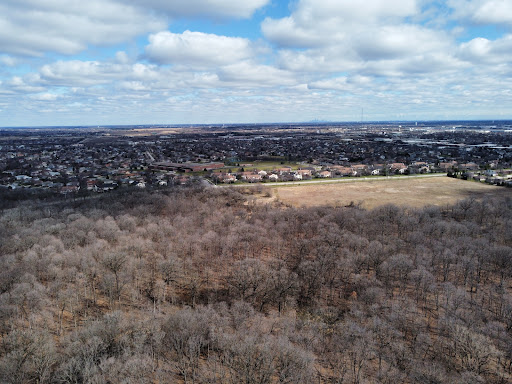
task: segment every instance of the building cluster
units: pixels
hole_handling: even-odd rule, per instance
[[[116,143],[112,140],[106,140],[101,136],[95,134],[80,132],[76,135],[71,132],[53,131],[36,132],[14,131],[0,136],[0,187],[16,190],[25,188],[54,191],[64,194],[88,191],[104,192],[117,188],[122,185],[145,186],[146,158],[143,148],[128,142]]]
[[[509,169],[505,170],[501,169],[499,170],[491,169],[486,170],[470,171],[465,171],[458,173],[451,174],[455,177],[459,177],[465,180],[472,180],[480,182],[484,182],[488,184],[504,186],[512,187],[512,170]]]
[[[164,134],[132,132],[126,128],[121,131],[107,128],[43,129],[26,129],[0,130],[0,187],[11,189],[47,189],[65,194],[86,191],[104,192],[123,186],[144,187],[148,185],[167,185],[171,183],[185,184],[194,176],[208,177],[219,183],[302,180],[316,178],[443,172],[463,172],[470,178],[502,178],[505,183],[507,175],[486,175],[484,171],[510,168],[512,161],[512,129],[484,129],[478,126],[450,127],[419,125],[405,127],[387,124],[359,125],[325,125],[225,127],[209,127]],[[243,162],[272,161],[284,165],[271,170],[243,169]],[[294,169],[284,166],[291,163],[299,164]]]
[[[265,182],[292,181],[309,180],[314,177],[323,178],[329,178],[333,176],[331,171],[319,169],[321,167],[312,167],[305,166],[298,169],[294,170],[289,166],[284,166],[282,167],[273,169],[268,171],[255,169],[253,171],[227,172],[216,172],[211,175],[212,181],[219,183],[233,183],[239,180],[252,183],[257,182]]]
[[[193,172],[200,172],[209,171],[222,168],[226,165],[223,163],[184,163],[162,162],[155,162],[150,165],[150,170],[156,170],[176,172],[182,172],[186,173]]]
[[[360,164],[355,164],[350,166],[332,165],[321,165],[308,166],[304,164],[295,170],[288,166],[273,169],[269,171],[256,169],[252,171],[226,172],[221,171],[212,173],[211,177],[215,182],[224,183],[233,183],[239,180],[249,182],[266,182],[291,181],[310,180],[314,178],[328,178],[345,177],[370,176],[418,173],[425,173],[430,172],[429,166],[425,163],[412,164],[408,166],[403,163],[394,163],[390,164],[376,164],[372,165]]]
[[[483,166],[493,163],[510,163],[510,148],[511,134],[506,132],[476,132],[468,130],[459,130],[454,132],[414,128],[410,130],[376,127],[372,130],[361,131],[362,130],[345,128],[337,130],[299,130],[295,132],[274,130],[267,130],[243,132],[219,132],[212,134],[201,134],[191,135],[187,138],[179,137],[171,138],[156,148],[162,160],[177,162],[198,161],[235,163],[240,160],[251,161],[258,159],[283,159],[287,161],[306,161],[314,164],[325,165],[329,164],[348,166],[360,163],[367,165],[401,163],[409,164],[417,162],[424,162],[435,165],[453,161],[464,164],[473,162]]]

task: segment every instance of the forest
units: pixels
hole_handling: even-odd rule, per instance
[[[450,207],[400,208],[389,204],[369,211],[358,206],[302,208],[257,203],[251,192],[228,188],[176,187],[158,191],[121,191],[89,199],[71,199],[56,203],[25,201],[18,206],[0,211],[0,383],[205,383],[248,384],[298,383],[376,383],[467,384],[512,382],[512,199],[462,200]]]

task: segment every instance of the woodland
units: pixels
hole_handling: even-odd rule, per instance
[[[353,384],[372,383],[471,384],[512,382],[512,199],[462,200],[449,207],[400,208],[389,204],[369,211],[358,206],[301,208],[258,203],[251,193],[238,188],[176,187],[158,191],[120,191],[91,199],[71,199],[55,203],[25,201],[17,207],[0,210],[0,383],[217,383],[235,384],[312,383]]]

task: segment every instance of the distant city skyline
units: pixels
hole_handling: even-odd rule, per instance
[[[503,120],[512,118],[512,2],[508,0],[367,0],[362,4],[353,0],[190,0],[186,1],[138,0],[3,0],[0,7],[0,126],[53,126],[154,124],[210,124],[327,121],[353,121]]]

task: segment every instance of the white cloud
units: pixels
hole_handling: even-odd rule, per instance
[[[277,44],[284,47],[316,47],[338,43],[346,39],[348,35],[353,35],[359,32],[353,28],[369,27],[381,22],[393,23],[405,17],[412,16],[418,12],[419,8],[415,0],[368,0],[361,4],[355,4],[350,0],[300,0],[291,16],[279,19],[266,18],[262,24],[262,31],[267,38]]]
[[[491,24],[505,24],[512,25],[512,3],[508,0],[494,0],[486,2],[478,9],[473,18],[476,21],[480,23]]]
[[[30,98],[35,100],[42,101],[56,101],[59,96],[55,94],[49,93],[43,93],[39,94],[35,94],[30,96]]]
[[[222,36],[197,32],[186,31],[181,34],[177,34],[166,31],[148,36],[150,44],[145,49],[146,54],[150,60],[162,64],[178,64],[206,66],[213,65],[224,65],[251,57],[253,54],[250,41],[246,39]]]
[[[356,37],[353,42],[354,48],[364,60],[387,59],[391,58],[409,56],[429,52],[433,52],[446,51],[450,46],[446,33],[431,30],[414,25],[403,24],[401,25],[388,25],[372,29],[367,32],[363,32]]]
[[[17,55],[40,56],[47,52],[56,52],[69,55],[77,53],[85,49],[89,44],[104,45],[119,43],[146,32],[160,30],[166,27],[167,23],[165,19],[134,7],[114,0],[47,0],[43,1],[29,0],[4,0],[0,5],[0,51]]]
[[[184,1],[174,0],[13,0],[3,0],[0,4],[0,51],[15,55],[42,56],[49,51],[67,55],[72,55],[83,51],[90,45],[105,46],[121,43],[147,33],[161,31],[167,28],[169,20],[179,17],[204,17],[216,19],[239,18],[248,18],[257,10],[266,5],[270,0],[190,0]]]
[[[199,16],[204,17],[225,19],[228,18],[249,18],[257,10],[268,4],[270,0],[189,0],[185,1],[179,0],[129,0],[126,2],[136,4],[145,8],[151,8],[166,13],[172,17],[178,17],[182,16],[189,17],[195,17]]]
[[[262,26],[262,31],[266,38],[281,47],[317,47],[332,44],[333,41],[341,41],[345,36],[342,29],[327,31],[325,27],[321,25],[313,28],[309,25],[302,25],[292,16],[276,20],[268,18],[263,21]],[[330,34],[330,38],[326,40],[326,34]]]
[[[351,77],[346,76],[334,78],[330,78],[312,82],[308,84],[308,89],[316,90],[335,90],[344,92],[359,93],[369,89],[369,87],[374,87],[376,86],[372,78],[367,76],[356,75]]]
[[[307,85],[310,90],[311,89],[337,90],[342,91],[349,91],[350,87],[348,83],[347,77],[341,77],[337,78],[331,79],[326,79],[318,81],[313,82]]]
[[[269,65],[263,65],[248,60],[204,70],[181,67],[177,68],[138,63],[132,64],[119,64],[117,60],[102,62],[98,61],[62,60],[49,64],[43,65],[38,72],[12,78],[8,85],[7,89],[18,92],[32,94],[38,99],[43,92],[54,89],[66,89],[69,94],[81,97],[88,93],[96,94],[98,89],[104,89],[114,93],[118,90],[134,94],[145,92],[156,94],[169,90],[214,89],[224,89],[246,87],[257,88],[297,84],[294,74],[288,71],[282,70]]]
[[[46,89],[39,85],[32,84],[30,80],[28,82],[22,78],[18,76],[14,76],[11,80],[6,83],[7,87],[12,91],[22,93],[31,93],[42,92]],[[33,76],[31,80],[34,80]]]
[[[381,76],[388,77],[387,81],[392,77],[400,78],[405,83],[415,81],[415,77],[419,75],[431,75],[433,76],[441,74],[445,76],[447,72],[461,70],[466,67],[464,63],[448,54],[440,52],[441,53],[431,53],[423,55],[422,54],[398,59],[391,59],[367,62],[360,70],[360,73],[373,76]]]
[[[502,63],[511,65],[512,61],[510,57],[510,52],[512,52],[512,34],[508,34],[501,38],[493,41],[485,38],[479,37],[465,43],[462,43],[459,50],[461,58],[477,64],[480,63],[495,64]]]
[[[419,11],[419,5],[417,0],[367,0],[362,4],[356,4],[351,0],[299,0],[299,1],[293,13],[294,17],[301,21],[301,24],[313,23],[320,18],[329,19],[335,18],[346,23],[354,23],[367,22],[372,23],[378,20],[393,20],[414,15]]]
[[[293,74],[287,71],[282,70],[266,65],[260,65],[245,61],[227,66],[223,67],[219,72],[219,79],[224,82],[236,82],[244,86],[248,86],[252,87],[257,86],[296,85],[296,81]]]
[[[40,71],[41,80],[53,86],[88,86],[108,83],[112,81],[114,77],[119,77],[122,72],[121,66],[107,66],[95,61],[88,61],[73,60],[69,61],[61,61],[43,66]]]
[[[151,89],[148,85],[143,83],[142,81],[123,81],[120,83],[120,87],[124,90],[130,91],[134,91],[138,92],[142,91],[146,92],[151,90]]]
[[[1,55],[0,58],[0,63],[4,65],[9,67],[13,67],[17,65],[18,64],[18,60],[8,55]]]
[[[456,49],[454,38],[449,32],[415,24],[411,20],[422,18],[421,6],[424,2],[415,0],[397,1],[371,0],[357,6],[350,0],[299,0],[291,15],[281,19],[266,19],[262,24],[262,31],[266,37],[281,48],[278,53],[279,65],[283,68],[294,71],[316,73],[325,72],[391,76],[402,76],[407,73],[435,72],[452,69],[460,64],[453,53]]]
[[[126,52],[122,51],[118,51],[115,55],[115,60],[120,64],[127,64],[131,62],[132,61],[129,57]]]
[[[475,24],[485,25],[494,24],[512,26],[512,2],[509,0],[448,0],[448,5],[454,9],[455,17],[467,20]]]
[[[334,72],[342,72],[354,70],[362,67],[363,63],[356,53],[349,47],[342,46],[340,47],[328,47],[320,49],[311,49],[303,51],[287,50],[280,51],[278,55],[278,62],[281,67],[291,71],[311,73]]]
[[[153,81],[158,80],[161,76],[154,65],[150,65],[138,63],[132,64],[121,64],[114,62],[84,61],[75,60],[59,61],[45,65],[40,69],[33,82],[46,86],[61,86],[73,88],[86,87],[109,84],[118,81]]]
[[[185,76],[181,75],[174,83],[177,89],[214,89],[220,87],[220,83],[218,75],[214,73],[206,72],[203,73],[199,72],[197,73],[190,73]]]
[[[478,37],[466,43],[461,44],[460,49],[462,57],[471,60],[483,60],[481,59],[487,60],[491,49],[491,41],[487,39]]]

